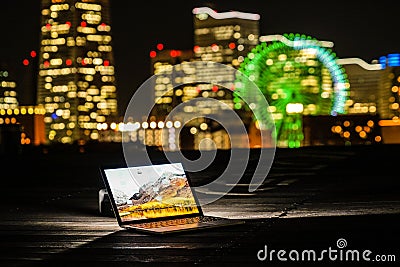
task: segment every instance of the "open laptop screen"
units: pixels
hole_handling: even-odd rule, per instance
[[[107,180],[121,220],[123,222],[146,219],[192,214],[196,214],[200,212],[181,163],[171,163],[158,165],[104,169]]]

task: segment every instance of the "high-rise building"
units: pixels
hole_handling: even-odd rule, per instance
[[[19,103],[17,96],[17,90],[16,92],[17,83],[15,77],[15,73],[10,73],[10,70],[8,66],[9,65],[3,64],[1,65],[0,66],[0,110],[2,110],[6,112],[5,110],[12,109],[10,110],[15,109],[18,107]]]
[[[193,50],[164,50],[162,44],[158,44],[156,49],[150,52],[152,68],[152,74],[156,75],[154,87],[154,108],[150,122],[164,120],[177,105],[184,104],[171,120],[185,122],[181,134],[182,140],[178,140],[176,135],[176,147],[192,149],[199,149],[200,142],[204,150],[213,148],[212,142],[202,142],[206,139],[213,140],[217,148],[230,148],[232,139],[238,139],[232,143],[243,144],[240,136],[228,135],[221,125],[221,121],[215,121],[211,119],[207,119],[207,115],[216,115],[224,119],[223,126],[232,126],[242,122],[225,120],[230,116],[223,116],[227,109],[232,110],[234,106],[232,88],[236,78],[235,71],[248,53],[258,44],[259,36],[259,22],[260,16],[256,14],[233,11],[219,13],[207,7],[193,8],[194,38]],[[146,135],[146,140],[164,140],[165,138],[157,138]],[[218,64],[207,64],[209,62]]]
[[[398,119],[400,112],[400,96],[399,92],[400,80],[400,54],[388,54],[390,55],[380,57],[380,61],[370,64],[358,58],[342,58],[337,61],[344,67],[350,83],[350,99],[348,114],[369,114],[373,115],[378,114],[381,119]]]
[[[218,148],[225,149],[235,147],[247,146],[243,140],[248,138],[240,134],[236,134],[232,132],[228,134],[226,129],[236,129],[242,125],[249,127],[248,123],[250,114],[237,112],[241,119],[241,122],[227,114],[234,108],[233,95],[234,84],[236,80],[236,71],[247,55],[259,42],[259,14],[235,11],[218,12],[208,7],[198,7],[193,9],[194,39],[194,61],[200,62],[196,66],[196,81],[201,82],[196,85],[195,95],[186,97],[187,101],[194,97],[202,97],[204,101],[197,101],[186,107],[187,112],[197,118],[186,125],[193,136],[193,143],[195,148],[212,149],[214,145]],[[207,117],[210,113],[217,119],[211,119]],[[207,101],[208,97],[218,101]],[[206,62],[211,62],[219,64],[203,64]],[[228,67],[221,67],[221,63]],[[201,119],[201,114],[206,115]]]
[[[46,143],[64,143],[85,142],[99,139],[99,130],[104,130],[104,124],[118,117],[117,102],[117,92],[115,76],[109,4],[109,0],[43,0],[41,7],[41,36],[40,41],[37,104],[45,109],[44,119],[45,123]]]
[[[173,108],[175,106],[185,101],[188,96],[197,95],[196,87],[188,85],[179,86],[182,84],[186,84],[194,79],[193,75],[196,74],[185,68],[180,64],[192,61],[193,59],[193,50],[186,50],[164,49],[162,44],[157,44],[157,50],[150,51],[151,65],[151,73],[156,76],[154,87],[154,94],[153,101],[154,105],[153,114],[157,115],[158,119],[164,119]]]
[[[16,116],[16,112],[15,111],[18,107],[19,103],[18,102],[16,89],[17,85],[15,78],[15,72],[10,71],[8,64],[2,63],[0,65],[0,154],[7,154],[19,152],[21,144],[20,142],[21,128],[17,121]]]
[[[259,36],[259,23],[260,15],[257,14],[233,11],[219,13],[207,7],[201,7],[193,9],[194,19],[194,46],[195,58],[204,61],[211,61],[238,67],[250,51],[258,44]]]
[[[44,110],[32,105],[30,106],[21,105],[19,99],[19,95],[16,90],[21,86],[16,81],[16,77],[17,77],[15,69],[8,67],[8,64],[0,64],[0,145],[0,153],[5,152],[10,153],[17,152],[12,150],[16,148],[20,149],[21,145],[31,145],[29,144],[39,145],[44,142],[44,129],[43,116]]]
[[[338,64],[342,65],[346,71],[347,76],[350,84],[350,96],[348,102],[348,115],[341,117],[347,120],[341,125],[332,125],[332,133],[340,136],[342,141],[344,140],[353,144],[357,143],[353,138],[360,138],[367,142],[371,141],[367,137],[371,137],[371,133],[360,129],[360,123],[352,123],[352,118],[369,118],[374,122],[375,128],[374,133],[378,135],[373,139],[377,142],[388,143],[399,143],[400,123],[399,117],[400,107],[400,54],[388,54],[390,55],[380,57],[379,62],[378,60],[368,63],[359,58],[342,58],[337,60]],[[308,142],[320,142],[322,134],[319,137],[308,135]],[[354,125],[356,131],[352,135],[350,129],[351,125]],[[377,133],[376,128],[379,124],[381,134]],[[311,126],[311,120],[307,120]]]
[[[350,92],[348,110],[348,114],[368,114],[373,115],[378,114],[378,106],[380,97],[385,89],[382,88],[384,77],[384,71],[381,64],[375,63],[370,64],[358,58],[341,58],[336,61],[343,66],[346,72],[350,85]]]
[[[381,93],[379,100],[379,112],[382,119],[388,119],[399,120],[400,114],[400,54],[389,54],[389,55],[381,57],[379,61],[383,69],[384,69]]]
[[[209,81],[209,83],[202,84],[198,86],[200,95],[204,97],[210,97],[215,98],[233,108],[233,105],[231,88],[222,88],[218,85],[226,85],[233,84],[236,78],[235,71],[240,65],[251,50],[259,44],[259,26],[260,14],[255,14],[235,11],[223,12],[217,12],[208,7],[199,7],[193,9],[194,33],[194,59],[198,61],[210,61],[226,65],[232,67],[232,72],[225,68],[220,68],[218,64],[214,64],[210,66],[202,64],[196,69],[197,80],[202,81]],[[218,112],[219,107],[210,107],[213,112]],[[200,112],[195,107],[194,112]]]

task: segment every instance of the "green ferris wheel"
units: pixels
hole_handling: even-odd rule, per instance
[[[249,109],[240,101],[240,96],[245,93],[249,82],[254,83],[267,99],[269,105],[268,110],[272,117],[275,124],[277,146],[294,148],[300,147],[304,138],[302,120],[304,115],[332,115],[345,114],[350,86],[344,69],[337,62],[336,54],[329,48],[323,46],[321,42],[309,36],[298,34],[284,34],[278,39],[268,42],[262,42],[251,51],[243,61],[238,70],[245,78],[237,81],[234,96],[235,109]]]

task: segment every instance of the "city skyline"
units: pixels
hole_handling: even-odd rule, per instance
[[[304,33],[320,40],[332,41],[335,45],[333,49],[337,54],[339,58],[358,57],[367,62],[389,53],[395,53],[400,51],[397,47],[399,37],[395,35],[395,10],[389,6],[389,1],[381,1],[372,5],[366,5],[360,6],[354,3],[341,3],[328,7],[324,7],[311,3],[306,6],[300,3],[293,3],[289,6],[275,2],[271,3],[259,3],[255,1],[248,1],[244,4],[239,1],[222,2],[218,1],[211,4],[204,1],[192,1],[188,3],[173,4],[169,3],[159,3],[156,7],[146,4],[139,6],[129,2],[111,1],[111,21],[114,40],[114,48],[119,102],[119,109],[122,114],[127,103],[134,92],[145,80],[151,76],[151,71],[149,52],[154,49],[158,43],[163,43],[166,49],[191,49],[193,45],[193,22],[192,11],[193,7],[209,6],[220,12],[225,12],[231,10],[260,14],[260,34]],[[6,30],[4,34],[6,42],[2,42],[1,47],[0,60],[22,65],[22,60],[29,56],[30,50],[37,50],[40,30],[40,1],[23,1],[18,4],[13,1],[3,1],[1,21],[3,26]],[[146,23],[138,16],[129,16],[130,12],[145,13]],[[15,16],[19,13],[21,17]]]

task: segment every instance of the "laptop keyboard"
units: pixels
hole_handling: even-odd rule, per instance
[[[217,217],[209,216],[196,216],[198,217],[181,218],[159,221],[142,223],[138,224],[135,224],[135,226],[143,228],[156,228],[172,226],[190,224],[208,222],[223,220],[227,220],[226,219]]]

